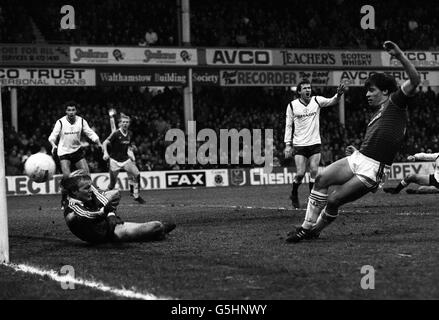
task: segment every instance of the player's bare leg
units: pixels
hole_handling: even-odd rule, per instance
[[[289,234],[286,242],[297,242],[304,239],[311,238],[313,235],[312,229],[314,228],[320,214],[325,207],[328,201],[328,187],[336,185],[342,185],[354,177],[353,173],[346,158],[343,158],[333,163],[324,169],[321,173],[317,175],[313,189],[309,197],[305,219],[301,227]]]
[[[328,201],[326,206],[319,216],[315,225],[312,230],[316,234],[320,234],[320,232],[330,224],[337,218],[338,214],[338,210],[340,206],[347,203],[352,202],[360,198],[369,192],[370,192],[370,188],[365,185],[358,177],[354,175],[350,180],[331,192],[328,197]]]
[[[114,232],[117,241],[124,242],[140,241],[144,241],[163,240],[165,237],[165,235],[172,231],[176,227],[175,223],[170,222],[150,221],[152,222],[141,223],[123,222],[125,223],[116,225]],[[104,193],[105,197],[111,202],[115,210],[119,204],[121,197],[119,190],[109,190]]]
[[[60,164],[63,177],[62,176],[61,185],[61,192],[62,196],[61,203],[61,209],[64,210],[64,209],[67,204],[67,191],[62,187],[63,185],[63,181],[68,178],[71,172],[71,162],[68,160],[60,160]]]
[[[153,221],[149,222],[143,223],[138,223],[126,222],[122,224],[115,227],[114,233],[117,240],[122,242],[143,241],[147,241],[160,240],[164,239],[165,235],[171,231],[175,228],[175,224],[171,223],[163,223],[159,221]]]
[[[291,199],[293,208],[299,209],[300,205],[298,195],[298,191],[299,187],[302,182],[305,172],[306,168],[307,158],[301,155],[295,155],[296,174],[294,179],[293,181],[293,185],[291,194],[290,199]]]
[[[314,185],[315,179],[318,173],[318,170],[321,158],[321,154],[320,153],[316,153],[309,158],[310,174],[310,178],[309,187],[310,193],[312,190]]]
[[[89,167],[87,163],[86,159],[82,158],[84,159],[82,159],[75,163],[75,168],[79,170],[80,169],[84,171],[89,174],[90,172]]]
[[[125,169],[129,175],[130,177],[130,189],[132,189],[132,195],[134,198],[134,200],[141,204],[145,203],[144,199],[139,195],[140,183],[140,173],[137,167],[133,161],[129,161],[127,165],[125,165]]]
[[[393,194],[397,194],[411,183],[415,183],[423,186],[427,186],[430,185],[430,176],[428,175],[410,174],[402,180],[399,183],[396,188],[383,188],[384,192]]]
[[[109,173],[110,178],[110,182],[108,186],[108,190],[113,190],[115,187],[117,180],[117,178],[119,173],[118,169],[117,171],[110,170]]]

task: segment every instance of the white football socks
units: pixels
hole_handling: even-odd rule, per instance
[[[338,210],[330,213],[327,212],[327,208],[325,208],[321,213],[317,220],[317,221],[313,229],[314,232],[319,233],[336,219],[338,215]]]
[[[328,196],[327,194],[312,190],[309,197],[305,219],[302,225],[304,229],[309,229],[313,228],[316,223],[320,213],[326,205]]]

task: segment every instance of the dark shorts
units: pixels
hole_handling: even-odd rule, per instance
[[[429,177],[429,184],[430,186],[434,186],[439,189],[439,183],[434,176],[434,174],[431,174]]]
[[[111,216],[98,221],[96,220],[90,220],[82,218],[74,218],[66,222],[72,233],[82,240],[89,243],[94,244],[113,242],[117,242],[114,232],[116,226],[124,223],[120,217],[116,216]]]
[[[85,159],[85,151],[83,148],[79,148],[76,152],[70,154],[66,154],[59,157],[60,160],[69,160],[70,162],[75,164],[76,163],[83,159]]]
[[[314,144],[316,145],[304,146],[294,146],[294,155],[301,155],[307,158],[310,158],[312,155],[321,153],[321,144]]]

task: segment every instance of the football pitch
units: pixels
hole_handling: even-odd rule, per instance
[[[303,220],[305,210],[291,210],[289,198],[290,186],[268,186],[262,187],[185,189],[160,191],[143,191],[142,196],[148,203],[139,206],[125,192],[118,212],[125,221],[174,220],[178,226],[165,241],[159,242],[90,246],[75,238],[68,229],[59,206],[60,196],[8,197],[10,254],[12,266],[0,266],[0,299],[111,299],[154,298],[199,300],[212,299],[439,299],[439,213],[437,209],[438,195],[408,195],[404,191],[398,195],[385,194],[380,190],[344,207],[338,219],[316,240],[291,245],[285,242],[286,234]],[[97,289],[89,285],[76,284],[73,289],[67,289],[47,275],[29,271],[36,270],[61,274],[63,266],[73,267],[75,277],[89,283],[100,284]],[[362,289],[363,266],[371,266],[374,270],[374,289]],[[306,184],[301,187],[301,205],[305,209],[308,189]],[[123,289],[135,294],[130,296],[118,294],[117,289]]]

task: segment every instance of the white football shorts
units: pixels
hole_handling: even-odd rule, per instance
[[[114,172],[117,172],[123,169],[125,169],[126,172],[131,174],[136,175],[139,173],[138,168],[137,168],[135,163],[130,159],[127,159],[127,160],[123,162],[119,162],[111,158],[110,159],[110,170]]]
[[[351,155],[347,157],[348,162],[350,167],[352,171],[367,187],[372,188],[377,188],[379,185],[384,183],[387,177],[390,172],[390,166],[386,165],[382,166],[379,162],[371,158],[364,155],[357,150]]]

